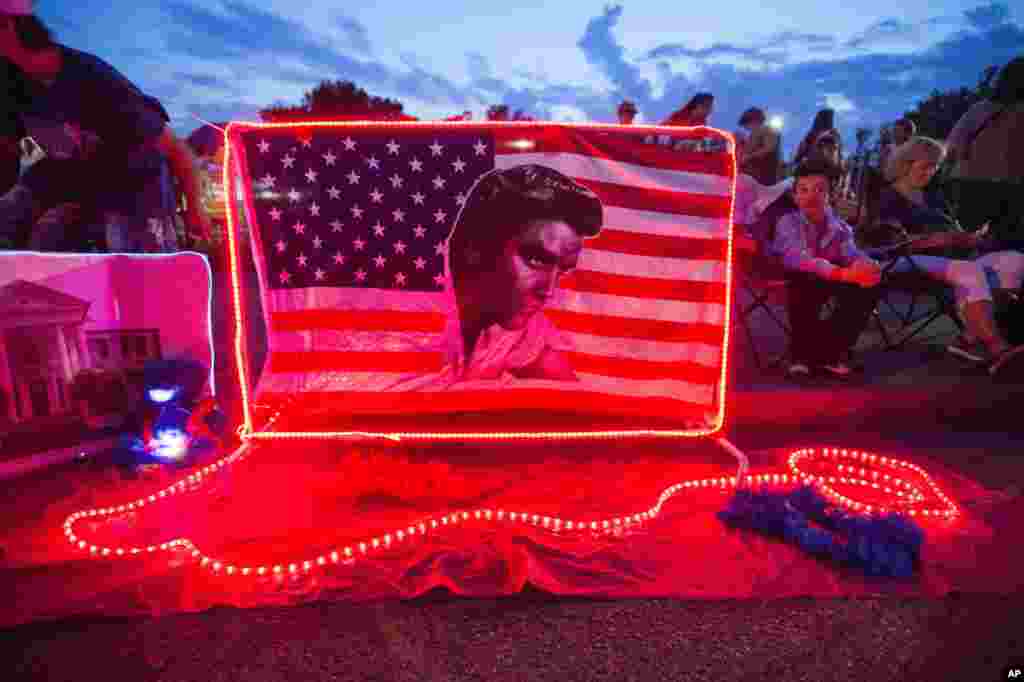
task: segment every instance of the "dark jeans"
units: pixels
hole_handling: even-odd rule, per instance
[[[792,333],[791,342],[791,351],[793,362],[806,364],[810,366],[820,366],[840,361],[845,353],[851,349],[866,326],[870,316],[882,293],[881,287],[863,288],[856,285],[825,280],[811,274],[800,272],[788,272],[786,276],[787,284],[787,310]],[[820,320],[823,306],[833,296],[836,300],[836,306],[832,315],[828,319]]]

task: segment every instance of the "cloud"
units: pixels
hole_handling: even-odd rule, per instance
[[[783,116],[793,127],[783,132],[786,145],[791,150],[809,126],[816,110],[827,106],[836,110],[837,122],[846,140],[852,140],[855,127],[874,127],[897,117],[933,91],[975,85],[986,67],[1004,63],[1020,53],[1024,40],[1024,29],[1008,21],[1007,5],[996,3],[964,12],[956,21],[961,29],[929,46],[922,44],[928,28],[951,24],[950,17],[937,17],[914,25],[899,19],[886,19],[874,23],[843,45],[829,35],[784,31],[745,45],[718,43],[698,48],[679,43],[667,43],[648,50],[640,59],[654,61],[658,67],[656,79],[663,84],[659,98],[647,100],[642,107],[648,120],[661,120],[699,90],[709,90],[717,96],[711,123],[732,129],[745,107],[756,105]],[[590,40],[579,43],[591,63],[603,68],[613,81],[631,73],[623,50],[609,30],[598,33],[602,40],[594,39],[596,25],[610,30],[622,13],[608,10],[588,24]],[[913,52],[899,54],[867,50],[872,46],[895,43],[918,47]],[[689,60],[692,71],[685,76],[671,69],[675,59]],[[811,59],[796,62],[794,54],[803,49]],[[645,82],[631,85],[644,92]]]
[[[368,55],[372,53],[372,49],[366,27],[356,20],[336,10],[332,11],[332,24],[338,34],[346,40],[347,45],[360,53]]]
[[[620,5],[613,5],[606,8],[601,16],[595,17],[588,22],[583,35],[577,43],[588,63],[600,70],[619,91],[621,95],[632,99],[642,106],[651,101],[651,85],[642,76],[638,68],[627,61],[625,57],[625,51],[618,43],[613,35],[612,30],[621,18],[624,8]]]
[[[889,18],[877,22],[869,27],[857,36],[846,42],[845,47],[856,49],[863,49],[879,43],[890,43],[894,41],[910,41],[916,39],[919,34],[918,26],[899,19]]]
[[[985,31],[994,29],[1008,23],[1009,17],[1009,9],[1005,4],[993,2],[987,5],[983,5],[966,11],[965,14],[969,22],[974,28]]]

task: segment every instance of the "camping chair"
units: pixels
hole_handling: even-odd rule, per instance
[[[796,208],[790,193],[786,192],[766,207],[749,227],[750,236],[737,240],[738,247],[736,251],[737,319],[744,330],[749,347],[759,371],[778,368],[786,361],[791,333],[784,310],[785,306],[786,280],[784,270],[780,262],[768,253],[767,247],[774,239],[775,226],[779,218]],[[755,339],[756,321],[757,317],[766,317],[771,323],[768,327],[776,338],[780,331],[784,341],[783,351],[773,353],[769,346],[770,338]]]
[[[782,365],[787,358],[790,333],[790,328],[785,318],[786,282],[781,265],[763,251],[756,241],[748,237],[737,237],[735,244],[735,281],[737,288],[735,307],[738,323],[743,329],[747,344],[758,370],[774,369]],[[780,333],[784,340],[782,352],[773,349],[769,335],[756,333],[766,328],[757,322],[765,318],[771,323],[767,326],[771,336],[777,338]]]
[[[944,318],[951,320],[960,334],[966,330],[956,311],[956,305],[951,288],[933,279],[918,268],[910,253],[903,252],[895,254],[875,251],[876,255],[892,258],[883,268],[882,285],[884,292],[872,316],[885,350],[895,350],[903,348],[911,341],[922,336],[930,329],[939,328]],[[911,272],[893,272],[902,258],[911,264]]]
[[[878,227],[878,197],[886,182],[875,169],[868,169],[860,210],[860,222],[857,228],[857,240],[879,261],[889,261],[883,269],[883,281],[884,293],[872,316],[872,320],[881,338],[884,350],[901,349],[930,329],[939,328],[945,318],[949,318],[962,334],[964,327],[957,313],[951,288],[931,278],[917,267],[912,254],[902,247],[874,247],[882,237],[875,231]],[[910,264],[910,272],[894,272],[896,266],[904,259]]]

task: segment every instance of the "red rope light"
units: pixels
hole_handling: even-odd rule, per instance
[[[608,533],[636,527],[657,518],[668,501],[683,491],[710,488],[728,489],[737,487],[737,476],[725,476],[682,481],[663,490],[652,507],[635,513],[601,519],[580,520],[516,510],[481,508],[456,511],[439,517],[429,517],[382,535],[371,537],[350,545],[337,547],[317,557],[295,558],[288,562],[239,566],[220,558],[208,556],[188,538],[177,538],[146,546],[113,546],[97,545],[75,532],[75,524],[85,519],[105,518],[134,512],[184,493],[190,484],[200,485],[209,480],[209,475],[244,460],[251,445],[247,443],[229,455],[155,493],[126,504],[78,511],[68,516],[62,527],[68,543],[92,556],[124,558],[164,551],[186,550],[201,567],[223,576],[259,576],[308,573],[331,564],[349,564],[360,558],[414,538],[452,526],[475,522],[528,525],[556,532]],[[898,513],[947,521],[959,517],[960,510],[923,469],[912,463],[856,450],[833,448],[807,448],[793,451],[788,458],[788,473],[769,473],[745,476],[744,484],[754,486],[778,486],[813,485],[837,507],[864,514]],[[837,484],[871,490],[875,501],[862,501],[836,491]],[[807,464],[831,468],[824,473],[809,473]],[[924,486],[916,485],[907,479],[910,474],[923,479]]]

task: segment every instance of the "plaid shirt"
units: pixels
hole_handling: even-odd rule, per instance
[[[836,266],[849,266],[853,261],[869,257],[856,246],[852,228],[833,213],[831,208],[826,208],[826,225],[822,228],[809,222],[799,210],[788,213],[778,220],[771,252],[779,258],[786,269],[807,272],[829,280]]]

